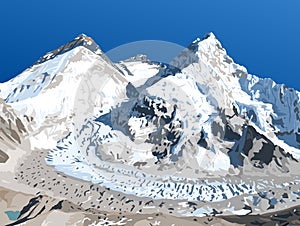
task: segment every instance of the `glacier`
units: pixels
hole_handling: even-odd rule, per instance
[[[235,63],[212,32],[201,39],[197,39],[181,52],[168,64],[149,59],[142,54],[117,62],[112,62],[92,39],[84,35],[79,36],[69,43],[43,56],[34,64],[12,80],[0,84],[0,93],[1,105],[5,109],[1,115],[1,136],[5,150],[16,147],[27,151],[29,157],[32,153],[47,152],[42,161],[56,172],[80,180],[138,199],[167,200],[182,208],[175,213],[181,216],[198,216],[211,213],[219,205],[223,205],[223,212],[243,215],[281,207],[280,198],[287,184],[294,189],[290,194],[296,198],[299,191],[300,127],[300,92],[281,84],[277,84],[269,78],[260,78],[247,72],[246,68]],[[2,152],[2,148],[0,153],[4,161],[12,164],[19,171],[27,171],[14,160],[13,151]],[[199,203],[195,210],[191,211],[181,203]],[[294,205],[292,200],[283,200],[288,205]],[[25,184],[23,176],[15,178]],[[261,203],[258,199],[268,203],[267,208]],[[28,157],[23,161],[34,161]],[[270,190],[278,192],[276,197]]]

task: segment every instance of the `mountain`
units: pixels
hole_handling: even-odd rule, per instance
[[[22,194],[24,204],[4,207],[3,212],[11,209],[21,212],[15,221],[7,221],[11,226],[26,222],[36,224],[47,223],[54,214],[71,219],[75,212],[80,212],[82,217],[78,221],[82,225],[122,224],[131,225],[142,225],[150,215],[153,222],[165,222],[156,215],[157,211],[168,219],[170,225],[178,218],[191,224],[196,220],[202,221],[204,216],[213,216],[216,220],[224,223],[229,215],[242,215],[269,214],[276,211],[285,211],[295,208],[292,221],[286,218],[284,222],[296,223],[300,196],[299,164],[300,156],[300,92],[277,83],[268,78],[261,78],[248,74],[246,68],[235,63],[213,34],[209,33],[202,39],[197,39],[193,42],[168,64],[151,60],[142,54],[114,63],[107,58],[99,46],[89,37],[82,34],[69,43],[47,54],[19,75],[8,82],[0,84],[0,172],[1,176],[0,185],[4,193]],[[117,213],[125,216],[116,219]],[[32,208],[40,211],[28,212]]]

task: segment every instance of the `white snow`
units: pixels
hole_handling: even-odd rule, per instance
[[[296,158],[300,160],[300,151],[295,138],[287,135],[279,137],[275,133],[297,133],[300,126],[299,114],[300,104],[300,93],[277,84],[270,79],[262,79],[248,74],[245,68],[233,62],[214,35],[210,34],[205,40],[196,39],[189,50],[185,50],[171,63],[182,71],[171,76],[161,76],[162,66],[148,61],[123,61],[115,65],[124,73],[120,74],[112,64],[96,54],[103,51],[100,50],[94,53],[83,47],[77,47],[43,63],[35,65],[8,82],[0,84],[0,98],[4,99],[23,120],[24,115],[33,117],[32,130],[29,138],[31,149],[51,149],[45,162],[57,170],[71,176],[106,186],[114,190],[142,197],[150,197],[154,199],[164,199],[217,202],[244,194],[253,194],[258,187],[246,184],[242,181],[231,184],[225,182],[203,182],[194,174],[188,174],[187,167],[182,170],[182,177],[172,171],[168,172],[150,173],[155,168],[154,163],[157,159],[152,154],[153,144],[146,141],[150,134],[157,132],[156,126],[148,126],[147,116],[136,117],[132,116],[126,118],[126,114],[130,115],[132,109],[123,109],[119,111],[118,119],[128,119],[117,128],[107,122],[96,122],[95,119],[116,110],[120,104],[130,100],[126,95],[126,86],[130,82],[138,89],[140,96],[159,97],[153,99],[158,106],[163,105],[161,99],[166,102],[165,116],[173,117],[176,126],[182,123],[180,130],[180,138],[167,157],[176,154],[193,170],[202,170],[217,175],[226,174],[231,166],[226,148],[233,144],[213,134],[213,125],[218,119],[221,123],[220,112],[224,110],[226,114],[234,112],[233,105],[237,112],[240,122],[253,126],[258,133],[262,134]],[[208,149],[197,144],[201,131],[205,131],[205,137],[208,141]],[[147,162],[145,167],[148,171],[134,167],[134,162]],[[126,159],[113,159],[113,156],[125,155],[125,150],[131,150]],[[107,149],[111,152],[111,162],[101,155]],[[232,212],[238,215],[245,215],[250,211],[242,209]],[[200,208],[195,211],[196,216],[204,214],[206,210]],[[126,135],[128,131],[136,135],[135,141]],[[177,106],[174,116],[169,111]],[[158,115],[162,112],[156,108],[153,113]],[[137,96],[129,101],[138,101]]]

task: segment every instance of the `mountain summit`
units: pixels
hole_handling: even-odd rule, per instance
[[[47,61],[54,58],[59,55],[63,54],[75,48],[80,46],[84,47],[88,49],[94,53],[98,55],[102,55],[103,53],[102,51],[92,38],[89,37],[84,34],[81,34],[78,36],[72,41],[62,46],[57,49],[46,54],[38,60],[35,64],[39,64]]]
[[[83,224],[86,218],[92,223],[109,222],[132,225],[148,215],[156,217],[157,210],[164,215],[184,221],[209,215],[214,216],[263,214],[299,206],[300,116],[300,93],[269,79],[248,74],[246,68],[235,63],[212,32],[201,39],[197,39],[175,57],[169,65],[150,60],[144,55],[133,56],[129,59],[114,63],[108,59],[97,44],[90,38],[82,34],[67,44],[43,56],[34,64],[15,78],[0,85],[1,112],[0,117],[0,186],[16,194],[24,187],[24,194],[31,198],[21,211],[16,223],[48,222],[44,215],[51,217],[55,210],[67,213],[80,212],[82,217],[77,221]],[[117,213],[132,215],[133,222],[115,218]],[[108,212],[108,218],[101,215]]]

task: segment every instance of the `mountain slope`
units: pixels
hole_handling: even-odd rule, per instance
[[[1,138],[6,150],[0,150],[1,170],[9,163],[14,178],[0,185],[13,187],[19,185],[58,199],[66,199],[86,209],[94,208],[98,211],[104,211],[154,214],[158,208],[162,213],[182,217],[212,215],[243,214],[267,212],[299,205],[300,116],[299,109],[299,92],[274,83],[271,79],[261,79],[248,73],[245,68],[233,62],[214,35],[210,33],[201,40],[196,40],[169,64],[152,61],[145,56],[139,55],[117,63],[112,63],[93,40],[82,34],[69,43],[47,54],[14,79],[0,85],[1,107]],[[23,154],[8,163],[9,149],[21,150]]]
[[[0,163],[6,163],[9,158],[11,154],[8,149],[12,149],[16,146],[22,144],[22,142],[28,133],[27,132],[28,129],[26,125],[30,124],[30,118],[26,117],[24,114],[24,118],[26,118],[27,124],[23,124],[21,119],[17,116],[11,106],[10,106],[3,101],[5,100],[0,99],[0,154]]]

